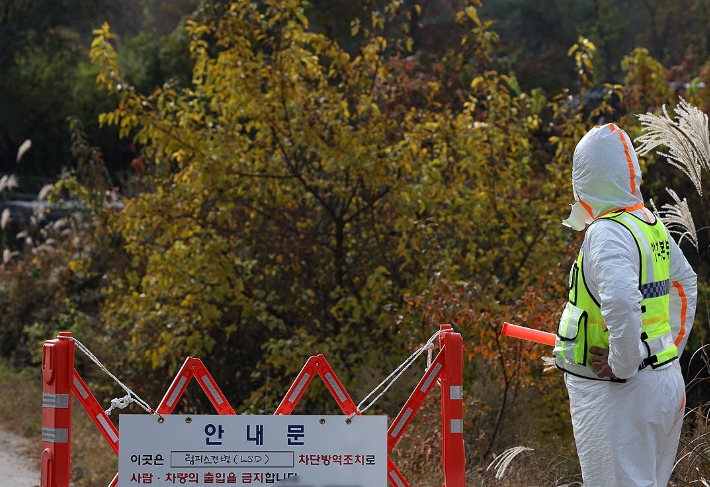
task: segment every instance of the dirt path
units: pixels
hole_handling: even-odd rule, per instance
[[[13,433],[0,429],[0,486],[5,487],[38,487],[40,484],[40,467],[38,463],[32,461],[32,449],[33,445],[26,439]]]

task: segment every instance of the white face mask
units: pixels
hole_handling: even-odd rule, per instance
[[[591,223],[593,219],[579,201],[571,205],[571,211],[569,216],[566,220],[562,221],[562,224],[577,231],[583,231],[587,224]]]

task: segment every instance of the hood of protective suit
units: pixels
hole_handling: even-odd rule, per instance
[[[569,218],[561,223],[576,230],[580,231],[593,220],[611,211],[622,208],[632,211],[643,207],[643,200],[640,190],[642,176],[635,151],[628,135],[613,123],[593,128],[582,138],[576,147],[573,158],[572,181],[575,200]]]

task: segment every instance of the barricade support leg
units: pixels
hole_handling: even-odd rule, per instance
[[[200,359],[192,357],[187,357],[181,368],[163,397],[156,411],[159,414],[171,414],[177,405],[178,401],[186,390],[190,382],[194,377],[207,396],[210,401],[220,415],[234,415],[235,412],[203,363]]]
[[[357,407],[328,362],[322,354],[314,356],[311,356],[301,370],[282,401],[274,413],[276,415],[290,415],[301,398],[314,377],[318,374],[345,415],[358,414]]]
[[[119,433],[117,429],[101,407],[93,394],[75,369],[73,372],[73,383],[72,390],[75,396],[79,401],[117,456],[118,455],[119,437]]]
[[[391,459],[388,456],[387,469],[387,477],[391,485],[395,487],[410,487],[410,484],[406,480],[400,471]]]

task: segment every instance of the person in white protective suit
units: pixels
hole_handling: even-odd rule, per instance
[[[630,138],[614,124],[594,127],[578,143],[573,156],[572,183],[575,200],[570,216],[563,224],[581,232],[589,224],[578,258],[571,269],[569,300],[560,319],[555,350],[556,366],[565,371],[573,430],[585,487],[667,487],[677,452],[685,404],[685,388],[677,358],[685,346],[695,314],[697,285],[696,275],[662,223],[644,205],[640,190],[641,172]]]

